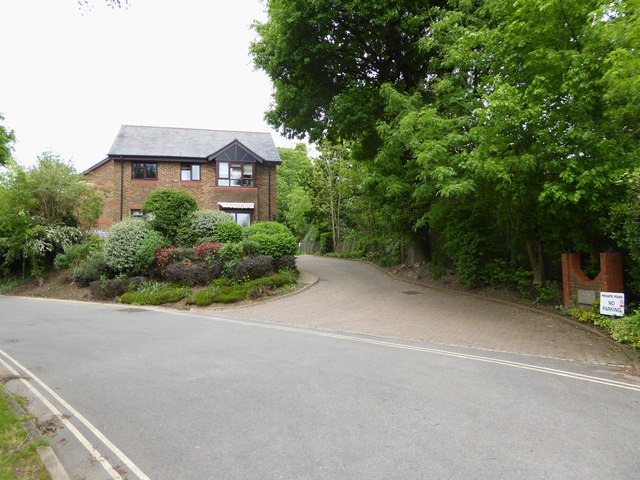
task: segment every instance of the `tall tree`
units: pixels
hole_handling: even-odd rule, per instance
[[[383,103],[377,92],[382,83],[392,83],[403,91],[409,91],[423,83],[429,71],[428,60],[430,51],[421,47],[420,43],[427,31],[431,17],[447,5],[448,1],[378,0],[369,2],[324,0],[307,1],[295,0],[268,0],[268,22],[254,24],[259,38],[250,48],[256,65],[270,76],[274,85],[274,105],[265,117],[272,125],[291,137],[308,135],[314,143],[326,137],[330,140],[358,139],[354,146],[356,153],[373,154],[378,144],[375,123],[382,113]]]
[[[0,166],[6,165],[11,158],[12,144],[15,140],[15,134],[12,130],[8,130],[6,127],[0,124]],[[0,115],[0,122],[4,120],[4,116]]]
[[[47,259],[52,260],[54,254],[67,246],[80,236],[80,228],[87,229],[94,225],[102,210],[102,199],[96,192],[95,187],[85,182],[83,176],[76,173],[72,167],[55,154],[45,153],[38,157],[38,163],[29,169],[25,169],[13,162],[9,162],[8,167],[0,172],[0,256],[2,260],[0,267],[11,268],[21,261],[25,264],[29,262],[33,275],[40,276]]]
[[[313,166],[305,145],[300,143],[294,149],[284,148],[278,149],[282,162],[277,171],[277,199],[279,220],[286,224],[297,237],[302,238],[310,227],[307,217],[308,213],[311,209],[311,201],[308,192],[313,173]]]

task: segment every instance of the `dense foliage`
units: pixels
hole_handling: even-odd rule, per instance
[[[149,267],[155,258],[155,252],[166,245],[166,239],[158,232],[153,230],[147,222],[138,219],[130,218],[111,226],[106,237],[104,248],[104,259],[107,266],[116,273],[131,274],[140,273],[144,268]]]
[[[0,166],[7,164],[11,158],[12,143],[15,142],[15,133],[4,126],[0,124]],[[4,120],[4,116],[0,115],[0,122]]]
[[[293,136],[307,135],[320,142],[320,157],[306,164],[299,150],[283,156],[285,190],[283,220],[302,238],[304,228],[327,249],[339,247],[379,260],[403,259],[407,245],[420,244],[435,268],[452,265],[468,286],[485,283],[487,268],[497,260],[515,276],[524,266],[538,285],[548,278],[559,279],[560,252],[578,251],[597,262],[597,252],[613,248],[630,254],[624,264],[634,294],[640,296],[637,237],[638,190],[633,175],[640,149],[640,50],[640,3],[636,0],[535,0],[511,3],[500,0],[464,1],[389,2],[269,0],[267,21],[256,25],[258,40],[251,46],[255,64],[271,77],[275,86],[273,106],[266,116],[272,125]]]
[[[220,223],[232,220],[232,216],[225,212],[218,210],[211,210],[205,209],[203,210],[198,210],[192,213],[190,224],[190,230],[196,241],[205,238],[214,236],[217,227]]]
[[[217,242],[226,243],[232,243],[239,242],[242,238],[242,228],[238,224],[231,220],[232,221],[225,221],[218,223],[215,229],[214,234],[212,238]]]
[[[245,228],[244,234],[247,239],[255,244],[257,253],[261,255],[266,255],[274,258],[278,258],[284,255],[294,255],[297,250],[297,243],[295,238],[287,227],[277,222],[259,222]]]
[[[149,222],[152,228],[156,230],[166,237],[171,243],[175,243],[182,232],[189,229],[192,214],[198,210],[197,203],[194,197],[184,190],[160,189],[151,192],[147,197],[141,209],[145,215],[149,215]]]
[[[56,255],[81,238],[81,230],[86,230],[94,226],[102,210],[102,200],[94,186],[86,183],[83,176],[75,173],[73,167],[58,156],[50,153],[43,153],[33,167],[26,169],[12,162],[0,171],[0,256],[3,270],[10,271],[22,266],[23,274],[30,273],[38,278],[51,265]]]

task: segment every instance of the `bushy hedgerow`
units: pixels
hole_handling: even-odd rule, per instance
[[[208,283],[212,280],[219,277],[223,266],[220,260],[215,259],[206,263],[180,262],[176,262],[169,265],[164,269],[164,278],[171,282],[177,282],[183,284],[192,286],[199,285],[204,285]]]
[[[274,261],[273,257],[265,255],[259,255],[252,257],[248,257],[235,263],[229,270],[228,275],[231,278],[239,280],[251,280],[268,275],[274,271]]]
[[[54,268],[57,270],[72,268],[77,267],[92,255],[101,252],[104,246],[104,239],[96,235],[86,235],[80,243],[76,243],[64,248],[63,252],[57,254],[54,259]]]
[[[194,197],[187,192],[175,189],[163,189],[152,191],[147,197],[143,205],[142,210],[146,215],[151,214],[152,218],[149,223],[153,229],[163,234],[171,243],[175,243],[180,232],[189,227],[192,213],[197,210],[197,203]]]
[[[218,224],[213,235],[215,241],[223,243],[234,243],[242,241],[242,228],[238,224],[233,221],[226,221]]]
[[[111,226],[106,237],[104,249],[104,259],[107,266],[116,273],[132,274],[137,273],[154,259],[151,250],[156,247],[160,248],[165,242],[162,236],[152,230],[144,220],[130,218]]]

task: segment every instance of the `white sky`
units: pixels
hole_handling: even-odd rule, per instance
[[[0,112],[5,118],[2,124],[16,133],[14,157],[22,165],[32,165],[41,152],[50,150],[71,161],[79,173],[104,158],[122,124],[271,132],[277,146],[292,146],[296,143],[283,139],[266,124],[263,117],[271,101],[271,82],[263,72],[254,70],[247,49],[256,35],[250,27],[253,21],[267,19],[263,0],[130,0],[129,9],[109,9],[103,0],[92,0],[93,8],[89,13],[80,11],[76,0],[0,0],[1,27],[0,32]]]

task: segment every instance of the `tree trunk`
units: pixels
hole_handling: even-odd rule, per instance
[[[527,240],[526,243],[528,255],[532,271],[533,271],[533,283],[540,286],[544,280],[544,263],[543,250],[541,242],[532,240]]]

